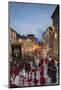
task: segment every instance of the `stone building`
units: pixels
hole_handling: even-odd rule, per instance
[[[33,52],[33,48],[35,44],[36,46],[38,44],[36,36],[35,38],[33,34],[30,34],[26,36],[22,35],[23,36],[20,35],[18,39],[18,42],[21,43],[22,47],[22,53],[25,54],[28,52],[31,53]]]
[[[48,29],[43,33],[42,37],[42,41],[44,45],[43,50],[43,55],[45,58],[45,54],[47,57],[49,50],[49,29]]]
[[[11,45],[15,43],[16,43],[17,35],[17,33],[14,29],[10,28],[9,29],[9,60],[12,61],[12,52]]]
[[[53,23],[52,27],[48,27],[46,31],[44,32],[42,38],[43,36],[43,42],[46,47],[46,51],[48,56],[58,58],[58,53],[59,55],[58,51],[59,47],[59,6],[57,6],[51,17],[53,21]]]
[[[53,37],[54,41],[53,46],[54,55],[58,57],[59,51],[58,52],[59,48],[59,5],[58,5],[53,13],[51,17],[53,21],[53,25],[54,33],[54,39]]]
[[[17,33],[14,29],[10,28],[9,33],[9,40],[10,44],[12,44],[16,42],[17,38]]]

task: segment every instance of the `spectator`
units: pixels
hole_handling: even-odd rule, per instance
[[[56,72],[57,72],[54,59],[52,59],[48,64],[48,74],[51,79],[51,81],[52,83],[56,83]]]

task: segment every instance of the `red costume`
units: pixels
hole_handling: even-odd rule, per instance
[[[44,68],[41,64],[40,71],[40,84],[43,85],[45,84],[44,72]]]
[[[37,85],[38,81],[36,78],[37,68],[35,68],[31,71],[34,72],[34,84]]]
[[[10,74],[13,79],[13,81],[14,81],[17,74],[18,74],[18,70],[16,66],[15,65],[11,67]]]

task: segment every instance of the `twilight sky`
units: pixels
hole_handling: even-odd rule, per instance
[[[53,13],[57,5],[52,5],[38,4],[25,3],[21,3],[11,2],[9,4],[9,13],[10,27],[12,28],[19,33],[20,33],[20,35],[34,34],[38,39],[39,41],[42,40],[42,35],[45,30],[50,26],[52,26],[52,21],[51,16]]]

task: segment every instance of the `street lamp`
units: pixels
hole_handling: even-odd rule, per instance
[[[30,39],[27,39],[27,41],[30,41]]]

